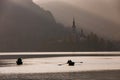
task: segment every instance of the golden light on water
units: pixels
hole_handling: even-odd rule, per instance
[[[84,57],[79,56],[77,57],[55,57],[39,58],[29,58],[23,59],[24,64],[20,66],[16,65],[16,59],[1,59],[1,61],[9,65],[4,65],[4,67],[1,67],[0,70],[1,73],[14,73],[12,74],[21,73],[48,73],[65,72],[70,72],[87,71],[91,71],[108,70],[115,70],[120,68],[120,61],[119,63],[120,58],[119,56],[117,57],[93,57],[88,56]],[[66,64],[63,63],[67,62],[67,60],[69,60],[70,59],[75,62],[76,62],[74,67],[73,65],[72,67],[71,67]],[[14,55],[18,56],[18,53],[14,53]],[[81,61],[83,61],[83,63],[78,63]],[[60,66],[59,64],[65,64]],[[25,56],[26,54],[26,53],[24,54]],[[29,54],[29,53],[27,54],[28,56]],[[40,52],[39,54],[41,54]],[[6,56],[7,58],[7,55]]]

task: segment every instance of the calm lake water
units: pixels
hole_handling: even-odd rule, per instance
[[[4,55],[8,58],[6,59],[0,59],[0,73],[45,73],[62,72],[75,72],[86,71],[103,70],[115,70],[120,69],[120,56],[95,56],[97,57],[93,56],[72,56],[56,57],[48,57],[40,58],[36,57],[28,58],[23,58],[23,60],[24,64],[19,66],[15,64],[17,63],[16,62],[17,56],[16,59],[9,59],[8,53],[1,53],[0,56]],[[69,60],[70,59],[75,62],[75,66],[68,66],[67,64],[63,64],[66,63],[68,59]],[[9,55],[18,55],[22,54],[26,55],[26,53],[9,53]],[[33,56],[37,54],[37,55],[40,54],[44,54],[42,53],[27,53],[27,55],[29,55],[33,54]],[[65,52],[61,53],[62,54],[74,54],[72,53],[63,53]],[[78,52],[77,54],[82,54]],[[44,53],[47,54],[51,54],[49,53]],[[106,54],[110,53],[109,52],[107,53]],[[53,53],[56,54],[58,53]],[[104,54],[105,54],[105,53],[101,53]],[[84,63],[79,63],[82,62]],[[59,65],[62,64],[64,65]],[[86,54],[88,54],[87,52]],[[111,52],[110,54],[112,54]],[[118,52],[117,54],[119,54]]]

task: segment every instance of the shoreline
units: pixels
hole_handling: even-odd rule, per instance
[[[120,78],[120,70],[104,70],[102,71],[92,71],[78,72],[66,72],[62,73],[64,72],[56,73],[32,73],[34,74],[30,73],[16,74],[1,74],[0,72],[0,78],[1,76],[0,80],[119,80]]]
[[[78,56],[76,57],[81,56],[83,57],[86,56],[92,57],[90,56],[94,57],[98,57],[96,56],[103,57],[111,57],[111,56],[115,57],[120,56],[120,54],[76,54],[72,53],[74,54],[20,54],[8,55],[10,54],[6,55],[0,55],[0,59],[16,59],[21,57],[22,58],[41,58],[54,57],[72,57],[70,56],[74,57]]]

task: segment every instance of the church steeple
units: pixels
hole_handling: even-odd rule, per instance
[[[74,33],[76,31],[76,27],[75,20],[73,17],[73,22],[72,29]]]

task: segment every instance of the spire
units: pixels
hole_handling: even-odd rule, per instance
[[[73,17],[73,25],[72,26],[74,32],[76,29],[75,19]]]

